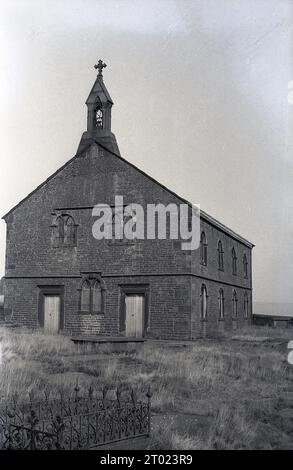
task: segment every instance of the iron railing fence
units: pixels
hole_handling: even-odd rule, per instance
[[[73,396],[61,392],[58,398],[50,399],[50,395],[46,392],[43,400],[35,400],[34,395],[30,394],[28,402],[20,402],[19,397],[14,396],[10,402],[0,407],[0,449],[87,449],[118,441],[150,435],[151,421],[151,392],[149,387],[143,400],[138,400],[137,395],[133,389],[123,390],[121,386],[117,387],[114,398],[110,398],[110,392],[105,386],[101,392],[97,391],[90,387],[86,395],[81,395],[78,385],[74,388]]]

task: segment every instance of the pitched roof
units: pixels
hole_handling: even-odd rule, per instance
[[[114,104],[106,87],[103,81],[103,78],[98,76],[94,84],[86,101],[86,105],[91,104],[96,102],[98,96],[102,103],[109,102],[113,105]]]
[[[140,169],[133,164],[122,157],[118,154],[109,149],[93,138],[89,142],[87,146],[80,151],[57,170],[42,183],[38,186],[3,216],[2,219],[6,219],[8,215],[9,215],[25,201],[28,199],[36,192],[44,186],[68,165],[88,149],[91,145],[95,144],[110,153],[124,162],[151,180],[165,190],[179,199],[184,203],[192,207],[192,203],[177,194]],[[242,243],[252,249],[255,245],[244,238],[208,214],[201,209],[200,212],[201,218],[209,223],[221,231],[229,235],[233,238]]]
[[[45,180],[26,196],[21,200],[14,206],[4,215],[3,214],[2,218],[4,221],[7,217],[9,215],[16,209],[24,202],[28,199],[36,192],[44,186],[59,173],[73,161],[81,154],[87,150],[92,144],[92,142],[89,142],[87,146],[88,147],[83,148],[82,151],[76,153],[73,157],[60,167],[52,174]]]

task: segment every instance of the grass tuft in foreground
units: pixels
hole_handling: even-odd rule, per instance
[[[179,450],[198,449],[279,449],[292,448],[293,418],[293,368],[287,362],[287,340],[293,338],[289,330],[270,330],[269,334],[261,328],[250,328],[240,332],[233,338],[227,334],[223,340],[201,340],[174,346],[173,342],[147,341],[140,352],[128,354],[111,353],[106,349],[100,354],[84,356],[77,353],[69,338],[61,336],[49,336],[39,332],[11,331],[1,328],[0,335],[2,350],[2,363],[0,367],[0,395],[3,401],[16,392],[25,398],[31,389],[37,394],[48,388],[72,390],[77,381],[84,391],[91,385],[100,389],[104,386],[112,388],[120,383],[145,392],[150,384],[153,392],[152,403],[153,425],[149,449]]]

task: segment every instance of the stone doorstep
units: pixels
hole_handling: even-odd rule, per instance
[[[116,337],[100,337],[76,336],[72,336],[71,339],[74,343],[78,342],[83,343],[91,342],[92,343],[102,343],[100,344],[109,343],[142,343],[146,341],[146,339],[144,338],[138,338]]]
[[[140,350],[145,342],[145,338],[136,338],[114,337],[100,337],[72,336],[71,339],[77,349],[78,353],[99,352],[103,354],[105,347],[108,352],[118,353],[127,352],[134,352]]]

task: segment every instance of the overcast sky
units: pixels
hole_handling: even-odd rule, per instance
[[[1,216],[75,154],[82,133],[86,125],[86,108],[84,104],[96,75],[93,66],[100,57],[109,65],[104,72],[105,82],[114,102],[112,128],[117,138],[121,153],[127,159],[179,194],[188,199],[254,243],[253,264],[254,301],[293,302],[293,105],[288,102],[288,81],[293,80],[292,49],[293,2],[289,0],[156,0],[0,0],[0,98],[1,184],[0,210]],[[4,274],[5,224],[3,220],[0,225],[0,274]]]

